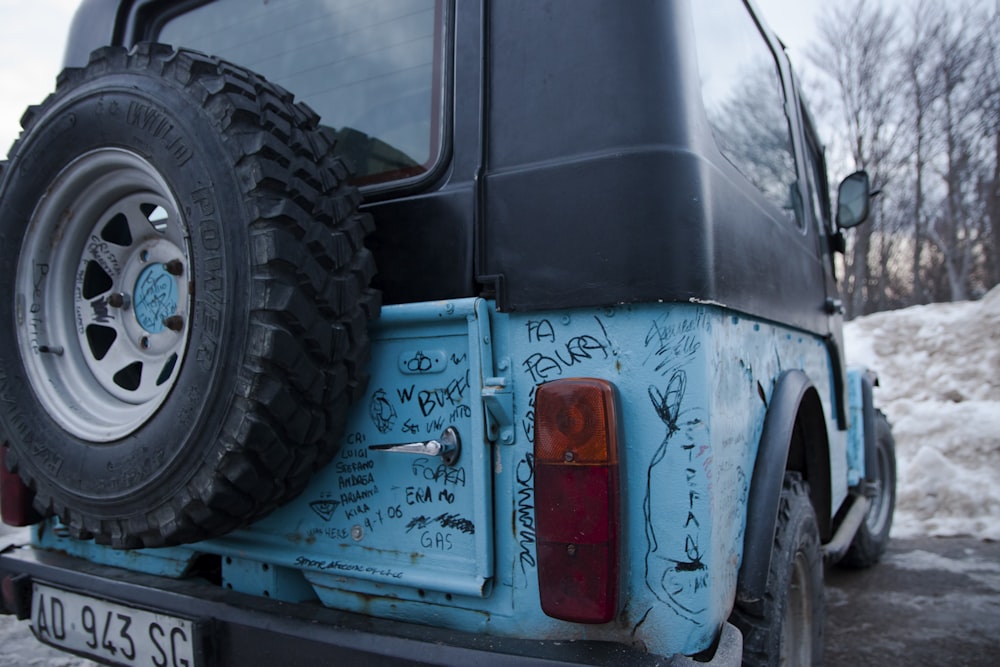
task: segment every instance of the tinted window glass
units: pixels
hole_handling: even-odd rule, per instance
[[[725,156],[769,199],[793,218],[798,205],[794,156],[781,81],[774,55],[743,3],[695,0],[692,5],[704,103],[717,143]]]
[[[816,220],[821,226],[825,226],[827,218],[824,212],[825,210],[821,187],[820,173],[817,163],[819,156],[813,153],[814,146],[810,145],[807,168],[807,175],[811,210]]]
[[[425,172],[436,161],[440,148],[440,100],[442,24],[440,2],[433,0],[215,0],[169,20],[160,30],[158,41],[192,48],[227,59],[257,72],[288,89],[322,115],[322,122],[338,130],[340,150],[352,159],[362,183],[405,178]]]
[[[825,160],[809,119],[808,113],[803,106],[801,110],[806,138],[805,166],[809,189],[810,204],[814,215],[822,230],[827,231],[831,228],[829,210],[829,197],[825,169]]]

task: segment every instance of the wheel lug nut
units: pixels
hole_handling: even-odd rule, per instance
[[[107,302],[110,307],[117,308],[127,308],[129,304],[129,296],[123,293],[113,293],[108,296]]]
[[[150,346],[150,341],[148,337],[147,336],[143,336],[140,340],[140,344],[143,349],[148,349]]]
[[[179,315],[173,315],[168,317],[163,320],[163,324],[169,329],[176,332],[182,330],[184,324],[183,317]]]
[[[174,259],[167,262],[164,266],[165,270],[170,274],[176,276],[180,276],[183,272],[183,264],[179,259]]]

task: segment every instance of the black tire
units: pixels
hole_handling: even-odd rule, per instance
[[[333,457],[345,426],[348,401],[363,390],[369,346],[366,320],[378,314],[379,294],[368,287],[375,265],[362,240],[372,227],[370,218],[357,212],[359,197],[343,162],[334,155],[333,135],[308,107],[294,102],[292,94],[237,66],[193,52],[144,43],[129,51],[109,47],[96,51],[85,68],[64,70],[52,95],[24,115],[22,136],[12,147],[0,187],[0,328],[0,436],[8,449],[7,463],[33,490],[38,511],[59,516],[72,535],[123,549],[185,543],[219,535],[259,517],[301,491],[312,471]]]
[[[880,561],[887,547],[893,518],[896,495],[896,464],[894,442],[890,424],[882,412],[878,410],[876,418],[876,470],[873,495],[865,520],[859,528],[840,564],[852,568],[865,568],[873,566]]]
[[[749,603],[738,603],[730,620],[742,631],[744,638],[743,664],[752,667],[763,667],[821,665],[823,657],[823,630],[825,611],[823,583],[823,566],[817,521],[809,497],[807,485],[797,473],[788,473],[785,478],[779,505],[778,519],[764,599]]]

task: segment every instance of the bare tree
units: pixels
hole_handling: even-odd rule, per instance
[[[981,67],[975,85],[981,96],[985,135],[988,152],[992,152],[992,169],[987,169],[980,184],[980,196],[983,201],[987,220],[990,252],[988,264],[991,271],[990,285],[1000,284],[1000,2],[996,2],[983,21],[983,37],[980,54]]]
[[[809,54],[810,61],[835,82],[839,95],[838,103],[855,168],[869,171],[873,187],[882,188],[890,182],[898,160],[895,156],[896,144],[901,124],[897,117],[899,111],[895,101],[900,91],[901,77],[896,74],[892,49],[898,30],[894,16],[879,4],[855,0],[847,5],[832,4],[820,20],[819,31],[822,40]],[[845,283],[847,316],[851,317],[873,310],[879,279],[870,256],[873,235],[881,224],[877,213],[873,222],[856,228],[845,260],[846,268]]]
[[[840,131],[831,153],[851,155],[856,168],[868,170],[874,186],[886,193],[873,204],[872,220],[849,236],[844,288],[848,316],[933,300],[955,300],[978,296],[1000,281],[1000,0],[961,0],[945,3],[934,0],[911,0],[910,9],[898,26],[892,14],[878,4],[852,0],[845,6],[831,6],[818,24],[821,41],[809,54],[809,61],[832,81]]]
[[[956,17],[951,6],[941,8],[936,17],[941,21],[930,34],[926,44],[936,72],[939,97],[937,120],[938,130],[944,142],[944,156],[936,165],[946,190],[943,202],[931,219],[927,230],[930,238],[943,255],[951,300],[967,300],[969,279],[975,260],[975,248],[980,237],[972,202],[976,183],[974,145],[976,134],[978,100],[972,89],[973,68],[977,63],[982,34],[970,25],[972,17],[968,5],[958,7]]]
[[[923,278],[923,270],[926,229],[928,224],[925,208],[925,175],[929,137],[929,122],[933,104],[940,95],[939,77],[937,71],[930,62],[927,50],[928,42],[938,39],[936,33],[944,22],[941,13],[942,5],[932,0],[919,0],[911,9],[909,20],[909,33],[901,52],[906,78],[906,89],[911,117],[910,129],[914,148],[911,164],[913,176],[911,213],[912,233],[912,300],[918,303],[925,303],[927,299]]]

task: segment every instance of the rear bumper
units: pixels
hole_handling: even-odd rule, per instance
[[[95,564],[62,554],[25,548],[10,548],[0,555],[0,580],[5,580],[6,613],[15,613],[22,618],[30,618],[31,581],[37,581],[130,605],[203,620],[207,626],[207,662],[214,666],[258,664],[278,664],[289,667],[330,664],[333,658],[345,664],[386,665],[408,664],[451,665],[487,664],[492,665],[711,665],[723,667],[739,665],[743,638],[733,626],[725,625],[714,661],[700,664],[679,656],[669,661],[626,647],[606,643],[540,641],[500,638],[378,619],[332,610],[310,603],[292,604],[236,593],[202,581],[168,579]]]

